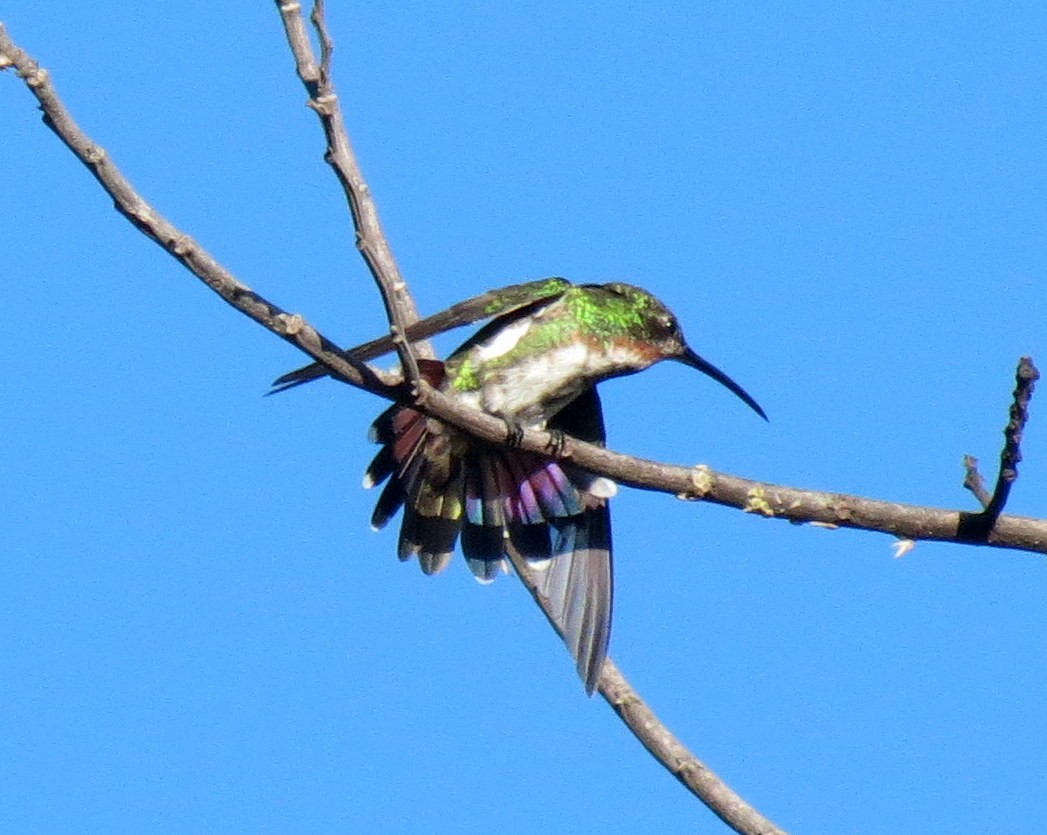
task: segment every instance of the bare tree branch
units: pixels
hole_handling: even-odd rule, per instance
[[[814,491],[755,481],[712,470],[702,464],[689,468],[629,456],[566,437],[561,455],[582,467],[630,486],[673,494],[684,500],[704,500],[770,518],[780,518],[796,523],[813,522],[830,527],[844,527],[883,532],[902,539],[944,541],[1047,553],[1047,520],[1003,515],[983,538],[972,537],[964,522],[978,513],[901,504],[838,493]],[[423,383],[420,387],[419,408],[436,417],[448,421],[493,444],[504,440],[503,421],[478,411],[457,408],[449,397]],[[526,450],[547,453],[554,439],[550,432],[525,430],[520,446]]]
[[[677,494],[680,498],[700,499],[786,520],[879,531],[903,538],[975,543],[1047,554],[1047,521],[1002,515],[984,540],[972,539],[969,533],[961,534],[961,521],[976,514],[873,500],[845,494],[818,492],[761,483],[713,471],[703,466],[685,468],[627,456],[569,438],[562,453],[586,468],[635,487]],[[296,314],[288,314],[235,279],[208,252],[152,209],[134,190],[99,147],[80,130],[59,101],[45,70],[14,44],[0,26],[0,68],[13,67],[38,100],[46,123],[89,169],[127,219],[179,261],[232,306],[330,368],[340,379],[389,399],[404,398],[394,380],[361,363],[350,363],[343,352]],[[421,383],[418,406],[494,444],[505,440],[504,422],[478,411],[457,406],[446,396]],[[553,439],[547,431],[525,430],[520,446],[539,453],[548,450]]]
[[[841,494],[809,491],[762,483],[712,471],[705,466],[679,467],[627,456],[567,438],[561,454],[583,467],[631,486],[674,494],[683,499],[711,501],[768,517],[880,531],[905,539],[950,541],[1047,553],[1047,520],[998,515],[985,531],[970,521],[983,515],[879,501]],[[105,152],[81,131],[59,101],[46,72],[12,42],[0,25],[0,69],[14,67],[40,105],[46,124],[91,171],[123,215],[235,308],[328,367],[337,378],[384,397],[407,402],[412,397],[399,382],[350,357],[295,314],[286,313],[238,281],[205,250],[149,206],[109,160]],[[357,232],[357,244],[384,295],[394,340],[408,369],[413,358],[404,336],[417,314],[381,231],[373,205],[346,138],[334,92],[324,78],[331,47],[318,14],[323,58],[317,67],[297,3],[278,3],[299,72],[328,136],[328,158],[346,192]],[[640,701],[609,662],[599,682],[602,694],[631,728],[644,729],[643,744],[681,781],[738,832],[778,832],[687,752]],[[464,408],[416,377],[414,403],[424,411],[494,444],[505,441],[505,422],[481,412]],[[1013,411],[1001,472],[1016,473],[1018,446],[1032,388],[1030,376],[1017,417]],[[553,439],[548,432],[526,430],[519,445],[534,452],[547,452]]]
[[[405,283],[399,274],[381,229],[369,191],[351,149],[329,71],[333,47],[324,18],[323,0],[315,0],[311,18],[321,45],[320,71],[312,72],[316,62],[306,37],[299,4],[276,0],[302,80],[311,98],[310,105],[320,117],[329,144],[325,158],[337,173],[351,208],[358,246],[384,297],[391,333],[411,395],[418,401],[438,394],[422,380],[407,337],[408,327],[419,319]],[[651,754],[717,815],[741,833],[780,833],[689,752],[641,701],[609,658],[601,670],[600,690],[604,697]],[[554,629],[560,632],[547,603],[535,596]],[[537,593],[532,579],[522,579],[533,596]],[[528,571],[522,560],[516,560],[518,571]],[[433,355],[426,344],[427,357]]]
[[[63,108],[45,72],[28,55],[14,45],[0,25],[0,69],[13,66],[37,98],[49,126],[89,169],[113,198],[117,208],[145,234],[166,249],[224,299],[267,328],[300,347],[346,381],[395,399],[395,391],[366,364],[355,362],[298,317],[288,315],[241,284],[210,255],[148,206],[109,160],[103,151],[86,137]],[[611,661],[607,661],[601,675],[600,691],[652,755],[719,816],[743,834],[780,832],[741,799],[712,772],[691,755],[644,705]],[[362,251],[381,289],[400,289],[403,294],[389,293],[387,309],[391,317],[417,316],[412,305],[406,315],[398,305],[410,300],[404,283],[390,285],[385,271],[393,261],[384,261],[379,254],[389,251],[372,212],[373,225],[362,231],[360,206],[370,205],[370,199],[360,199],[359,187],[366,196],[366,186],[355,167],[353,176],[343,179],[353,212]],[[455,404],[419,379],[414,394],[435,403],[434,416],[447,407],[452,415],[460,410]],[[497,443],[505,439],[504,422],[478,412],[494,435]],[[400,325],[393,322],[393,340],[413,362]],[[332,123],[329,110],[322,118],[326,128]],[[281,5],[285,22],[294,15]]]
[[[760,814],[703,763],[662,723],[634,689],[611,659],[607,657],[602,666],[597,687],[600,693],[630,731],[658,762],[726,824],[743,835],[784,835],[784,831]],[[520,554],[509,548],[509,558],[522,583],[541,609],[550,625],[563,640],[564,635],[552,612],[549,602],[540,591],[534,571]]]
[[[145,201],[111,161],[104,149],[95,143],[79,128],[57,96],[47,71],[14,43],[0,23],[0,70],[13,67],[38,102],[45,123],[88,169],[114,201],[115,208],[140,231],[160,246],[233,307],[330,368],[342,379],[386,397],[395,397],[399,380],[390,378],[363,363],[354,361],[297,315],[287,313],[240,282],[197,242],[172,224]]]
[[[408,327],[419,318],[413,300],[396,264],[381,227],[376,208],[350,143],[330,73],[330,64],[334,46],[325,24],[322,0],[315,3],[311,18],[321,45],[321,59],[318,65],[309,39],[300,4],[294,0],[277,0],[277,5],[299,76],[310,98],[309,105],[319,117],[327,142],[324,158],[334,171],[344,191],[351,213],[357,247],[374,278],[383,299],[397,353],[412,391],[419,378],[417,362],[405,335]],[[421,356],[430,358],[435,355],[428,343],[422,343],[416,349]]]
[[[117,210],[232,306],[327,367],[341,380],[387,399],[411,402],[396,376],[384,374],[367,365],[350,361],[342,350],[296,314],[287,313],[234,278],[211,254],[152,209],[137,193],[108,158],[104,150],[90,140],[73,121],[57,97],[45,70],[12,42],[0,24],[0,69],[13,67],[39,102],[45,122],[85,165],[113,199]],[[585,468],[637,488],[670,493],[684,499],[703,500],[793,522],[815,522],[832,527],[849,527],[877,531],[908,539],[971,542],[957,533],[965,512],[873,500],[841,493],[819,492],[763,483],[715,471],[701,465],[689,468],[632,457],[568,438],[561,453]],[[417,407],[494,444],[505,442],[505,424],[500,419],[459,405],[422,382]],[[1047,554],[1047,520],[1001,515],[986,540],[975,543]],[[531,451],[547,453],[554,439],[548,431],[525,429],[520,446]]]

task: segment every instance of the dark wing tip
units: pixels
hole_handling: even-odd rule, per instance
[[[281,393],[290,389],[327,375],[327,369],[319,363],[314,363],[297,369],[280,376],[272,382],[270,391],[265,396]]]

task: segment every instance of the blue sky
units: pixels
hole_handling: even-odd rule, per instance
[[[2,219],[5,395],[0,398],[0,671],[0,826],[8,831],[725,832],[636,745],[601,701],[586,699],[565,652],[512,578],[481,589],[460,562],[431,580],[395,559],[395,530],[368,531],[372,495],[358,485],[372,452],[364,433],[381,401],[329,382],[263,400],[269,381],[302,358],[224,305],[115,213],[92,179],[42,126],[27,92],[8,73],[0,77]],[[672,363],[602,388],[613,448],[776,482],[927,505],[974,508],[962,485],[961,454],[975,453],[993,473],[1018,355],[1030,354],[1047,369],[1045,12],[1038,3],[591,4],[330,4],[338,86],[354,141],[402,270],[426,313],[493,286],[549,275],[644,284],[675,310],[695,348],[747,386],[772,418],[766,425],[711,381]],[[656,711],[701,758],[777,824],[797,833],[1014,832],[1047,815],[1046,570],[1041,556],[924,543],[898,561],[886,535],[799,527],[626,489],[614,501],[617,589],[612,655]],[[381,307],[347,233],[347,216],[270,4],[185,2],[158,7],[116,0],[107,4],[31,3],[4,12],[9,32],[49,69],[70,110],[149,200],[260,293],[349,344],[382,332]],[[1047,516],[1047,390],[1034,403],[1010,513]]]

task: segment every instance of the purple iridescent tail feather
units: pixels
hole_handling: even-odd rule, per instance
[[[594,690],[609,641],[613,591],[611,557],[611,533],[607,497],[613,493],[609,481],[538,454],[484,444],[407,406],[393,406],[376,418],[369,436],[383,446],[365,472],[364,485],[370,487],[387,480],[372,515],[372,527],[382,528],[401,506],[404,510],[397,552],[402,561],[416,555],[425,574],[437,573],[447,565],[459,539],[468,566],[478,580],[487,584],[506,569],[506,548],[513,548],[535,568],[540,592],[549,600],[555,626],[562,632],[588,693]],[[604,443],[602,415],[596,389],[590,388],[549,421],[549,427],[597,443]],[[442,382],[441,364],[426,360],[421,370],[433,386]]]

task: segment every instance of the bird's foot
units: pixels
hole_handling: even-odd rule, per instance
[[[523,441],[524,433],[524,428],[522,424],[510,418],[506,418],[505,421],[507,433],[506,440],[506,445],[511,449],[516,449],[520,447]]]
[[[566,436],[562,429],[549,429],[550,440],[547,445],[547,449],[553,457],[558,458],[562,457],[563,452],[566,445]]]

